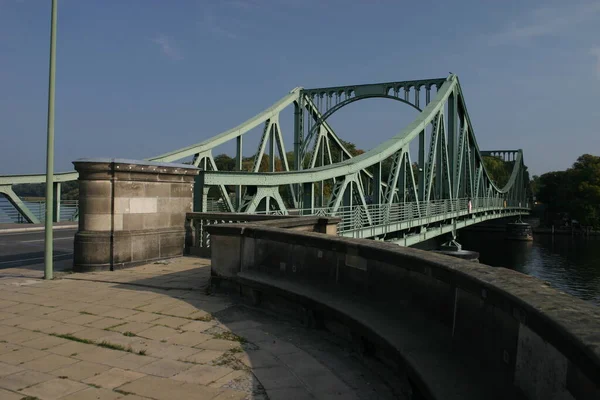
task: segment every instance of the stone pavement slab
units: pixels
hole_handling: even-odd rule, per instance
[[[0,270],[0,398],[9,400],[32,396],[41,399],[77,400],[96,399],[156,400],[187,399],[242,400],[259,399],[395,398],[384,383],[377,380],[377,376],[359,363],[348,363],[346,351],[323,340],[322,333],[311,333],[295,325],[241,305],[237,300],[224,294],[206,292],[211,270],[208,260],[185,257],[117,271],[74,274],[64,274],[52,281],[43,281],[31,271],[23,276],[16,276],[23,271]]]

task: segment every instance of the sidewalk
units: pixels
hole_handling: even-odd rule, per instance
[[[0,233],[32,232],[43,231],[45,230],[45,224],[16,223],[0,223]],[[65,221],[61,222],[53,223],[53,230],[68,229],[76,229],[78,226],[78,222],[70,221]]]
[[[221,294],[206,294],[210,270],[209,260],[185,257],[119,271],[66,275],[52,281],[41,281],[41,272],[22,269],[0,270],[0,398],[4,400],[35,399],[62,400],[87,399],[164,400],[187,399],[391,399],[397,397],[376,373],[377,369],[359,362],[341,347],[324,339],[324,333],[307,330],[235,303],[233,299]]]

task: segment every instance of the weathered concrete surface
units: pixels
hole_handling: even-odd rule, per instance
[[[206,293],[211,272],[209,260],[187,257],[114,271],[104,271],[65,275],[61,279],[46,281],[40,279],[43,271],[0,270],[0,398],[9,400],[35,396],[41,400],[50,399],[72,400],[99,399],[149,400],[198,399],[402,399],[402,391],[386,384],[386,369],[373,360],[360,361],[353,354],[321,333],[306,330],[294,323],[243,306],[235,297]],[[15,277],[22,272],[29,277]]]
[[[163,164],[141,161],[92,159],[75,161],[74,165],[79,174],[80,211],[79,216],[79,232],[75,235],[74,270],[79,271],[102,270],[120,268],[149,261],[183,255],[185,232],[185,214],[192,209],[193,181],[199,170],[193,166],[178,164]]]
[[[359,336],[388,349],[387,355],[397,353],[419,388],[434,398],[484,398],[571,399],[600,399],[600,314],[597,307],[553,289],[540,280],[511,270],[491,267],[436,254],[375,241],[359,240],[253,225],[232,225],[208,227],[216,251],[220,238],[239,238],[241,254],[228,253],[232,260],[242,259],[238,282],[301,304],[317,313],[332,314],[354,330]],[[220,260],[227,259],[227,254],[213,254]],[[410,311],[421,314],[409,317]]]

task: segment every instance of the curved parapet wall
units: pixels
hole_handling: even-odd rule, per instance
[[[597,307],[556,290],[537,279],[508,269],[491,267],[410,248],[404,248],[383,242],[360,240],[282,229],[281,220],[278,228],[253,224],[216,225],[208,227],[213,245],[213,276],[220,278],[225,277],[261,293],[272,292],[314,310],[314,315],[333,315],[371,343],[375,343],[386,355],[395,354],[417,389],[427,398],[444,399],[600,399],[600,313]],[[220,271],[220,265],[226,265],[228,270]]]

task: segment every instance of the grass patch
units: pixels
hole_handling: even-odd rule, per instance
[[[214,335],[215,340],[216,339],[220,339],[224,340],[235,341],[241,343],[247,343],[247,341],[245,338],[235,334],[231,332],[221,332],[223,333],[218,333]]]
[[[247,366],[236,357],[235,354],[240,352],[243,350],[240,348],[235,348],[226,352],[221,356],[215,360],[211,363],[216,366],[225,366],[231,368],[235,370],[249,370],[249,367]]]
[[[144,356],[148,353],[147,352],[144,348],[143,350],[140,350],[136,353],[139,355]]]
[[[101,386],[95,384],[87,383],[87,385],[98,389],[101,389]]]
[[[123,351],[128,351],[128,349],[123,346],[118,344],[114,344],[106,341],[101,341],[103,342],[97,343],[97,346],[114,350]]]
[[[68,379],[68,376],[59,376],[60,379]]]
[[[69,356],[74,357],[78,355],[78,353],[73,353]]]
[[[21,400],[41,400],[37,397],[31,396],[28,396],[21,398]]]
[[[129,331],[125,332],[124,331],[123,335],[129,337],[133,337],[138,336],[134,333]]]
[[[54,333],[49,335],[64,339],[78,342],[86,344],[94,344],[96,343],[92,341],[87,339],[77,337],[71,334],[56,334]]]
[[[91,313],[90,313],[86,311],[80,311],[80,314],[87,315],[96,315]]]

